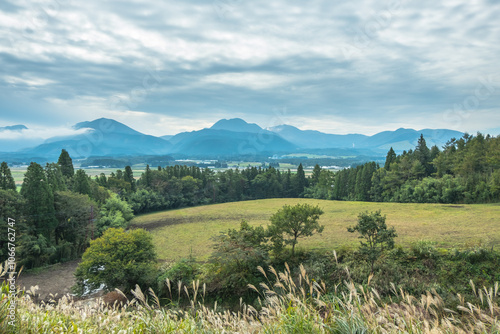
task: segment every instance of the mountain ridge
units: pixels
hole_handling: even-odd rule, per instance
[[[409,150],[414,148],[420,135],[423,134],[429,147],[435,145],[442,146],[453,137],[457,138],[463,136],[462,132],[445,129],[426,129],[418,130],[402,128],[392,131],[383,131],[371,136],[360,134],[346,134],[342,135],[325,133],[315,130],[304,130],[285,124],[265,129],[254,123],[248,123],[241,118],[221,119],[208,128],[187,132],[182,132],[175,135],[158,137],[145,134],[113,119],[101,118],[91,121],[79,122],[72,127],[76,130],[86,129],[85,132],[67,136],[49,138],[41,145],[23,149],[13,153],[28,159],[30,157],[46,157],[50,159],[57,158],[63,148],[76,158],[91,156],[117,156],[179,154],[185,156],[233,156],[255,154],[268,154],[295,153],[315,149],[330,149],[339,148],[352,150],[361,149],[369,150],[379,156],[384,155],[391,146],[397,151]]]

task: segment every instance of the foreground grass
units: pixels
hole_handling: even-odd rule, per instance
[[[7,323],[6,317],[9,304],[7,287],[3,284],[0,299],[0,333],[207,333],[398,333],[500,333],[499,285],[480,289],[472,286],[473,291],[482,301],[478,304],[471,304],[458,294],[460,304],[452,309],[446,305],[438,294],[432,291],[420,296],[412,296],[394,287],[394,298],[397,302],[383,302],[377,292],[368,285],[356,286],[351,282],[345,282],[342,287],[328,287],[310,278],[302,265],[298,277],[294,277],[288,267],[278,274],[271,266],[267,271],[259,267],[259,271],[266,277],[268,283],[262,283],[260,287],[248,286],[259,296],[259,303],[255,307],[241,303],[238,311],[219,310],[216,304],[211,308],[199,302],[203,297],[203,289],[198,282],[193,283],[193,288],[184,290],[190,301],[188,309],[169,309],[161,307],[155,294],[151,291],[145,295],[138,287],[131,293],[136,297],[123,308],[108,308],[101,300],[94,303],[75,303],[64,298],[54,305],[38,305],[32,302],[29,294],[16,298],[17,312],[13,327]]]
[[[192,255],[200,259],[206,259],[213,249],[210,238],[229,228],[239,228],[239,222],[243,219],[253,226],[268,224],[270,216],[286,204],[306,203],[319,206],[325,212],[320,219],[320,224],[325,225],[324,233],[304,239],[299,239],[299,247],[311,249],[338,249],[342,247],[358,246],[357,236],[347,232],[347,227],[355,225],[359,212],[381,210],[387,217],[387,225],[395,227],[399,236],[396,240],[397,244],[407,247],[418,240],[430,240],[436,242],[436,246],[447,248],[455,247],[464,248],[479,245],[490,247],[500,244],[500,229],[498,229],[498,217],[500,217],[500,204],[457,205],[354,202],[333,201],[309,199],[268,199],[218,204],[167,211],[138,216],[131,222],[131,226],[144,228],[153,233],[153,239],[160,259],[175,260]]]

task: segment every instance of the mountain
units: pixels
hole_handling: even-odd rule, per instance
[[[259,133],[253,132],[241,132],[226,130],[222,130],[210,128],[197,131],[185,132],[174,136],[169,140],[174,146],[171,153],[175,153],[194,156],[225,156],[252,155],[262,153],[272,153],[295,152],[296,146],[282,138],[278,135],[269,131],[261,129]]]
[[[368,138],[367,136],[358,134],[338,135],[332,134],[328,134],[313,130],[301,130],[293,126],[287,125],[281,125],[269,128],[269,130],[278,134],[285,139],[302,148],[351,148],[362,142]]]
[[[419,131],[401,128],[394,131],[384,131],[371,136],[356,134],[337,135],[310,130],[304,130],[288,125],[281,125],[266,129],[238,118],[218,120],[212,127],[196,131],[183,132],[173,136],[156,137],[144,134],[112,119],[101,118],[91,121],[82,122],[74,125],[75,134],[66,136],[57,136],[47,139],[41,145],[39,138],[28,149],[26,145],[31,139],[25,138],[24,132],[28,129],[23,125],[0,127],[0,160],[20,161],[24,162],[35,161],[55,161],[63,148],[75,159],[90,157],[109,157],[177,154],[179,156],[212,158],[257,155],[271,156],[276,154],[311,153],[322,155],[342,152],[342,156],[357,156],[361,155],[384,156],[390,147],[399,152],[414,149],[421,134],[423,134],[429,147],[436,145],[441,148],[449,139],[463,137],[461,132],[443,129],[424,129]]]
[[[224,130],[236,132],[259,133],[263,131],[261,127],[256,124],[252,123],[248,123],[240,118],[236,118],[232,119],[222,119],[215,123],[210,129],[217,130]]]
[[[418,139],[422,133],[429,148],[436,144],[440,149],[450,139],[454,137],[459,138],[464,134],[458,131],[442,129],[425,129],[417,131],[412,129],[407,129],[401,128],[394,131],[384,131],[371,136],[356,134],[339,135],[322,133],[322,132],[310,130],[301,130],[295,127],[287,125],[280,125],[268,129],[278,134],[287,140],[302,148],[307,149],[342,148],[360,148],[386,151],[391,147],[397,151],[409,150],[414,148],[417,144]]]
[[[37,147],[19,152],[26,156],[30,156],[45,157],[53,159],[58,157],[62,149],[66,149],[71,156],[77,159],[92,156],[122,156],[145,155],[160,155],[169,153],[172,145],[163,139],[141,133],[121,123],[111,119],[102,118],[89,122],[84,122],[76,124],[73,128],[76,130],[87,130],[82,134],[60,137],[54,137],[50,138]]]
[[[12,125],[14,126],[10,126],[0,127],[0,132],[7,131],[18,131],[27,130],[28,128],[24,125]]]
[[[440,149],[453,137],[458,138],[462,137],[463,133],[458,131],[442,129],[423,129],[418,131],[411,129],[400,128],[394,131],[386,131],[378,133],[368,138],[366,142],[361,145],[375,145],[378,149],[388,150],[391,146],[395,151],[400,151],[414,149],[421,134],[423,135],[427,145],[429,148],[435,145]]]
[[[0,152],[13,152],[35,146],[41,144],[44,140],[40,138],[25,135],[25,130],[29,129],[24,125],[18,124],[20,125],[16,125],[0,127]]]

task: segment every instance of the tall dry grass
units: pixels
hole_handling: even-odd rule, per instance
[[[304,267],[300,265],[299,276],[293,276],[288,265],[283,272],[278,272],[272,267],[258,269],[267,280],[258,287],[249,285],[257,294],[257,303],[253,306],[240,302],[238,311],[221,310],[217,303],[209,306],[205,304],[205,286],[196,281],[190,287],[178,285],[179,298],[188,298],[190,307],[182,309],[170,309],[161,306],[158,298],[151,288],[146,294],[137,286],[132,292],[133,297],[124,307],[110,306],[100,299],[77,301],[65,296],[56,303],[35,303],[32,298],[35,288],[17,297],[17,315],[15,328],[0,327],[7,334],[9,329],[16,333],[252,333],[500,333],[499,285],[477,289],[472,283],[471,288],[480,302],[473,305],[458,294],[459,306],[453,309],[447,307],[440,296],[434,290],[420,296],[412,296],[393,285],[393,299],[385,302],[371,286],[357,286],[349,280],[331,288],[309,277]],[[6,292],[4,285],[0,301],[6,302]],[[4,311],[0,306],[0,320]],[[172,286],[173,282],[167,282],[167,286]]]

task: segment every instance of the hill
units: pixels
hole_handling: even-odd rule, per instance
[[[57,159],[62,149],[66,149],[73,158],[79,158],[91,156],[116,156],[125,155],[129,156],[138,155],[162,155],[168,153],[172,145],[163,139],[138,132],[119,122],[109,119],[102,118],[89,122],[85,122],[79,123],[74,126],[74,130],[86,129],[86,133],[62,137],[53,137],[45,141],[45,143],[33,148],[20,152],[25,156],[40,156],[51,159]]]
[[[286,204],[307,203],[320,206],[325,212],[320,219],[320,224],[326,225],[322,235],[317,235],[299,241],[298,247],[322,248],[332,250],[343,246],[358,245],[357,236],[347,232],[346,227],[355,225],[359,212],[381,210],[383,215],[387,215],[387,225],[395,227],[399,236],[395,243],[405,246],[422,239],[434,241],[443,247],[460,247],[476,245],[481,242],[490,245],[498,244],[500,240],[500,231],[497,227],[497,218],[500,214],[500,205],[456,205],[349,202],[307,199],[270,199],[209,205],[161,212],[137,216],[131,223],[132,228],[144,228],[152,232],[160,259],[173,260],[192,255],[200,259],[206,259],[211,252],[212,243],[210,238],[230,228],[238,228],[240,220],[244,219],[251,225],[267,225],[271,215]]]

